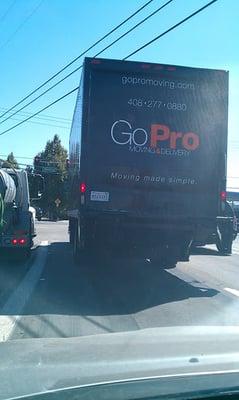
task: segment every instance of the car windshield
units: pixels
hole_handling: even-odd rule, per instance
[[[239,56],[238,49],[239,27],[239,2],[235,0],[196,0],[189,2],[181,0],[82,1],[70,0],[1,0],[0,5],[0,53],[1,57],[0,100],[0,400],[55,389],[113,381],[151,377],[239,370],[237,337],[239,326],[239,140],[237,132],[239,124]],[[228,354],[233,354],[234,364],[229,363]]]

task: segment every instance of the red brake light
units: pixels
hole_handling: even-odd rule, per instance
[[[15,245],[17,244],[17,239],[12,239],[11,242],[14,246]]]
[[[226,191],[222,191],[220,194],[220,197],[222,201],[226,201],[226,197],[227,197]]]
[[[24,238],[20,238],[18,241],[18,242],[20,245],[24,245],[26,243],[26,239]]]
[[[80,191],[81,193],[85,193],[86,191],[86,184],[85,183],[81,183],[80,186]]]

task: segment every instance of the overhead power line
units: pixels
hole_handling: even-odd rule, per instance
[[[11,118],[36,101],[47,93],[61,83],[72,75],[77,71],[82,68],[82,65],[67,75],[59,81],[49,88],[43,92],[35,98],[23,106],[19,109],[14,112],[9,116],[4,119],[5,120],[0,121],[0,125],[2,124]]]
[[[49,118],[38,116],[37,115],[34,119],[34,121],[28,121],[31,122],[41,125],[47,125],[57,127],[69,127],[71,124],[71,119],[59,119]],[[31,113],[19,113],[18,117],[24,117],[24,118],[29,116],[32,115],[32,111]],[[13,121],[20,121],[20,119],[18,118],[11,117],[9,118]]]
[[[57,125],[53,123],[47,122],[49,123],[37,121],[28,120],[30,121],[26,121],[26,123],[30,123],[38,125],[52,127],[61,129],[65,129],[69,130],[70,129],[70,125],[66,126],[68,125]],[[18,122],[22,120],[20,120],[15,118],[11,118],[12,121],[18,121]]]
[[[4,12],[0,18],[0,23],[1,23],[5,20],[9,13],[16,3],[16,0],[13,0],[10,4],[6,11]]]
[[[0,115],[0,119],[1,118],[7,114],[39,90],[51,81],[69,67],[78,60],[89,51],[121,27],[151,3],[155,0],[149,0],[132,14],[115,27],[112,29],[102,37],[95,42],[88,48],[85,50],[62,68],[48,79],[44,82],[22,99],[11,107],[6,111],[2,114]]]
[[[27,15],[24,19],[19,25],[16,29],[4,43],[0,46],[0,50],[1,50],[9,44],[10,42],[23,27],[30,19],[36,12],[40,7],[44,0],[40,0],[40,1],[37,5],[32,11],[29,15]]]
[[[33,114],[27,118],[25,120],[21,121],[12,127],[11,127],[0,133],[0,137],[1,136],[6,133],[23,124],[24,123],[25,123],[39,114],[52,106],[70,95],[76,91],[77,89],[78,91],[79,86],[77,86],[77,87],[68,92],[64,95],[54,101],[40,110]]]
[[[215,3],[219,0],[212,0],[204,6],[194,12],[165,31],[148,42],[131,53],[126,57],[122,60],[126,60],[137,53],[142,50],[146,47],[158,40],[162,37],[178,27],[179,26],[187,21],[210,6],[214,3]]]
[[[104,52],[106,50],[112,46],[124,37],[130,33],[138,27],[149,19],[153,17],[153,16],[164,8],[174,0],[169,0],[146,17],[123,34],[107,46],[102,50],[96,54],[93,58],[97,57],[98,56]]]
[[[151,13],[146,17],[123,34],[96,54],[92,57],[94,58],[98,56],[111,47],[120,40],[127,35],[137,28],[149,19],[153,17],[155,14],[159,12],[174,0],[168,0],[166,3],[159,7],[154,11]],[[17,114],[40,98],[53,89],[61,83],[67,79],[83,67],[83,64],[82,64],[53,85],[49,88],[36,97],[26,104],[24,105],[19,109],[12,113],[12,114],[1,121],[0,124],[4,123],[6,121]]]
[[[20,164],[18,161],[18,159],[29,160],[33,161],[36,158],[34,157],[39,157],[40,159],[40,163],[47,164],[59,164],[61,165],[65,162],[59,161],[53,161],[45,159],[42,159],[41,156],[36,155],[32,157],[15,156],[14,154],[14,157],[19,165],[29,165],[29,162],[28,164],[24,163],[25,164]],[[5,154],[0,154],[0,155],[0,160],[5,161],[1,159],[1,157],[7,158],[9,156]]]
[[[42,114],[41,116],[37,116],[36,119],[44,120],[47,121],[51,121],[65,123],[71,123],[71,118],[57,117],[59,116],[53,115]],[[24,116],[28,116],[32,114],[32,112],[19,112],[20,115],[26,117]],[[0,106],[0,110],[5,111],[6,109],[7,108],[1,107]]]
[[[45,126],[47,126],[57,128],[69,129],[71,123],[71,119],[63,118],[59,117],[59,120],[57,117],[49,116],[45,117],[41,116],[36,116],[35,119],[37,120],[32,120],[26,122],[30,123]],[[19,116],[26,117],[30,116],[33,114],[31,113],[19,113]],[[21,121],[20,119],[10,116],[10,120],[15,121]]]
[[[141,50],[145,48],[152,43],[160,39],[160,38],[179,26],[190,19],[204,10],[219,0],[212,0],[204,6],[200,8],[173,26],[144,45],[137,49],[126,57],[123,60],[127,59]],[[11,127],[0,133],[0,136],[12,130],[21,125],[30,119],[34,117],[52,106],[60,101],[73,93],[77,90],[78,90],[79,86],[77,86],[77,87],[68,92],[64,95],[38,111],[31,116],[30,116],[26,119]]]
[[[17,159],[26,159],[33,160],[34,158],[34,156],[32,157],[16,156],[15,155],[13,156]],[[0,154],[0,157],[8,157],[8,155],[4,154]]]

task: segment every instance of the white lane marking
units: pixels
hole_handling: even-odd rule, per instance
[[[234,244],[232,246],[232,255],[239,255],[239,247],[238,243]],[[207,245],[206,248],[213,250],[217,250],[215,245]]]
[[[232,254],[234,254],[239,255],[239,244],[237,239],[234,243],[233,241],[232,250]]]
[[[226,288],[222,289],[224,290],[238,297],[239,297],[239,290],[231,288]]]
[[[21,312],[24,308],[28,301],[39,279],[44,268],[47,254],[47,250],[48,242],[43,240],[40,245],[41,247],[35,261],[32,266],[23,279],[19,285],[7,301],[0,311],[0,342],[8,340],[14,328],[17,321],[21,316]]]

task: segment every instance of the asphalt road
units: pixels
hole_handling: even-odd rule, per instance
[[[66,221],[54,222],[43,221],[37,224],[37,241],[29,261],[20,263],[3,257],[0,260],[0,341],[22,338],[67,337],[131,330],[162,326],[203,325],[239,325],[239,240],[234,241],[233,256],[219,256],[214,246],[198,249],[187,263],[178,263],[176,267],[164,269],[148,260],[117,256],[112,259],[97,259],[85,265],[77,266],[73,261],[68,238]]]

